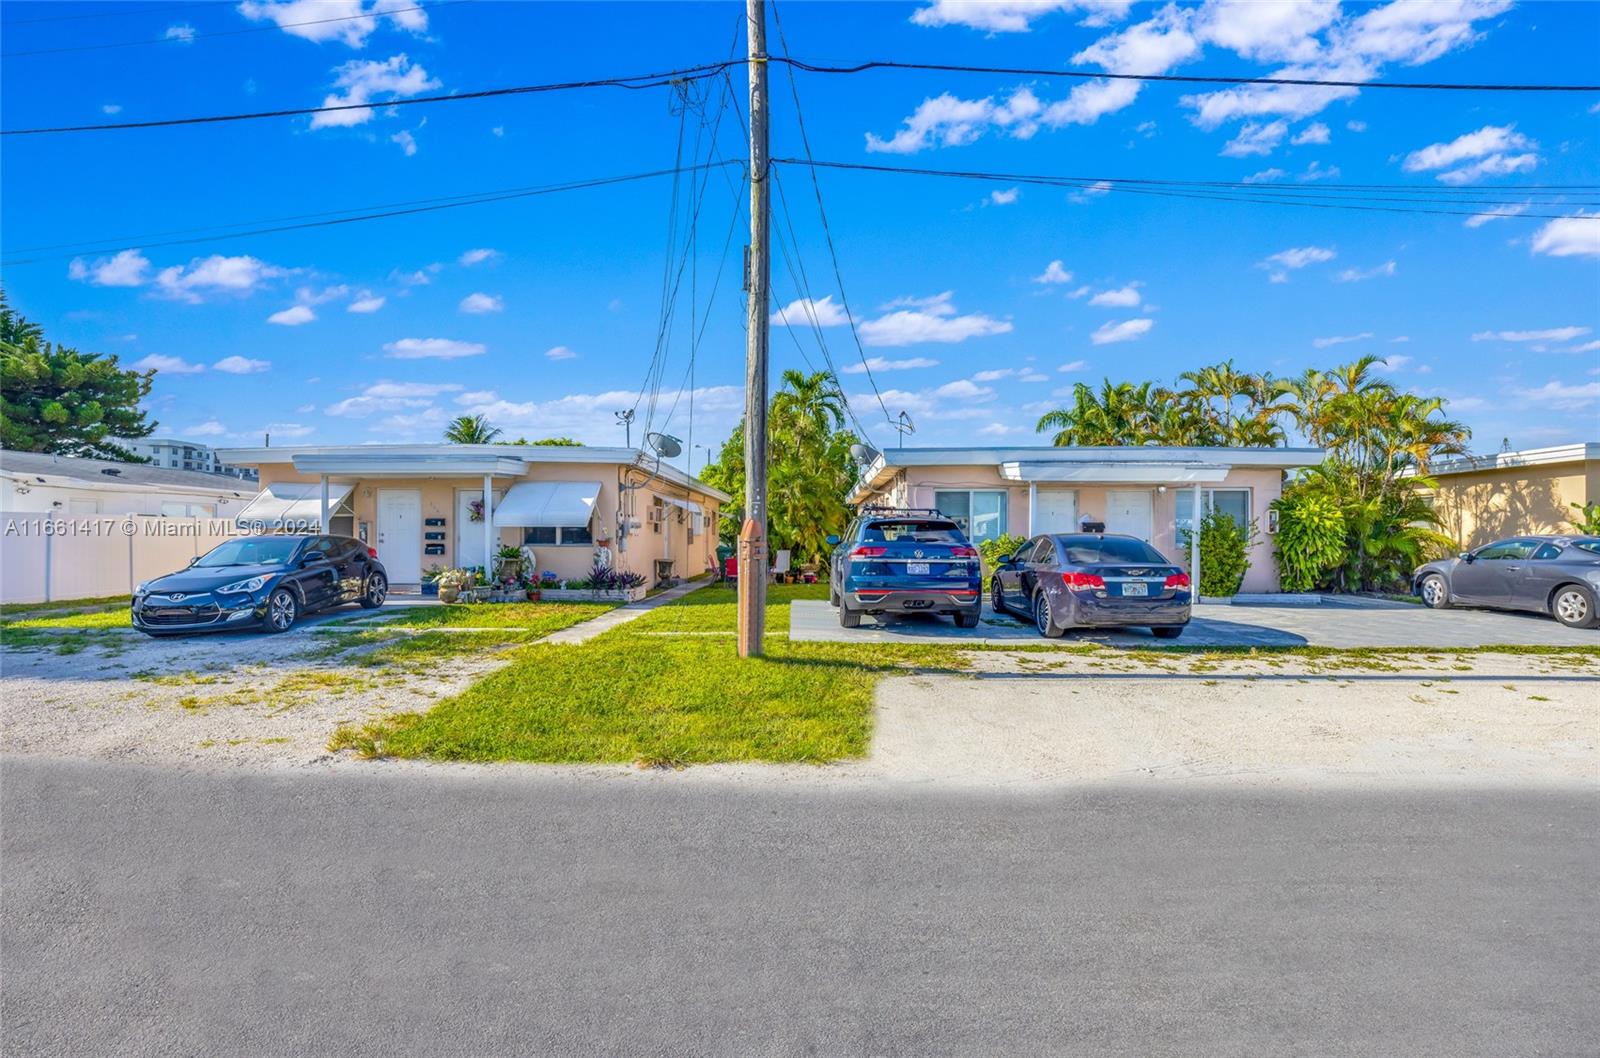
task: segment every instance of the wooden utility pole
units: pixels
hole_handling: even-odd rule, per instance
[[[769,195],[767,63],[764,0],[747,0],[750,155],[750,230],[745,425],[744,438],[746,510],[738,547],[738,652],[740,657],[763,656],[766,595],[767,547],[767,421],[769,302]]]

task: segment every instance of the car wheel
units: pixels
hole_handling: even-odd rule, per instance
[[[1059,638],[1063,636],[1065,630],[1055,624],[1051,611],[1050,603],[1047,593],[1040,591],[1035,595],[1034,606],[1034,618],[1037,630],[1046,638]]]
[[[1003,594],[999,581],[996,579],[992,581],[991,592],[991,604],[993,611],[997,614],[1001,614],[1006,612]]]
[[[265,625],[270,632],[277,633],[287,632],[294,624],[300,613],[299,601],[294,592],[287,588],[278,588],[268,598]]]
[[[1182,635],[1186,626],[1163,626],[1153,627],[1152,631],[1155,637],[1165,639],[1176,639]]]
[[[360,607],[368,609],[374,609],[382,606],[387,596],[387,581],[383,573],[373,572],[368,577],[365,592],[359,600]]]
[[[1559,587],[1551,599],[1551,613],[1559,622],[1569,627],[1580,628],[1596,627],[1597,615],[1594,593],[1584,587],[1573,583]]]
[[[965,629],[970,629],[978,627],[982,613],[974,611],[975,612],[957,612],[954,616],[957,627]]]
[[[830,605],[836,607],[841,607],[842,601],[839,593],[830,580],[829,589],[829,597]]]
[[[861,620],[861,615],[848,609],[842,602],[839,608],[839,622],[842,628],[855,628],[859,627]]]
[[[1449,590],[1447,583],[1443,577],[1437,574],[1430,574],[1423,579],[1420,590],[1423,603],[1431,608],[1438,609],[1449,608],[1450,604]]]

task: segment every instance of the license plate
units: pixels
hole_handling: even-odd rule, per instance
[[[1142,582],[1125,582],[1122,587],[1122,594],[1125,596],[1147,596],[1148,592],[1148,586]]]
[[[926,562],[908,562],[906,571],[908,575],[930,575],[930,563]]]

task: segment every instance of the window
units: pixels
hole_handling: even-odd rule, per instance
[[[1029,561],[1040,564],[1048,563],[1055,558],[1053,541],[1048,537],[1041,537],[1035,546]]]
[[[568,527],[529,527],[524,530],[523,544],[533,546],[590,546],[592,542],[592,533],[588,526],[570,526]]]
[[[1539,547],[1532,557],[1537,560],[1549,560],[1557,558],[1562,551],[1562,547],[1554,543],[1546,542]]]
[[[1204,510],[1217,510],[1233,519],[1238,526],[1246,526],[1250,520],[1251,501],[1250,489],[1205,489],[1203,493]],[[1175,498],[1175,526],[1180,531],[1192,529],[1193,523],[1193,490],[1185,488],[1177,492]]]
[[[1496,542],[1486,546],[1475,553],[1474,558],[1481,560],[1520,560],[1529,558],[1533,553],[1538,542],[1529,540],[1515,539]]]
[[[899,519],[874,521],[865,528],[861,540],[867,543],[894,542],[956,544],[960,542],[956,537],[957,527],[949,522],[939,521]]]
[[[952,490],[934,492],[934,505],[941,513],[956,523],[974,543],[1005,535],[1007,527],[1007,493],[1003,490]]]
[[[1165,564],[1166,560],[1144,541],[1112,537],[1104,538],[1097,536],[1068,536],[1062,538],[1068,562],[1074,564],[1128,563],[1145,564]]]

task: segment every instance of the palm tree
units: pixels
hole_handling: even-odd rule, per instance
[[[483,415],[463,415],[451,421],[444,432],[444,440],[449,443],[462,444],[492,444],[502,433],[500,428],[492,426]]]
[[[1157,416],[1152,399],[1153,383],[1112,383],[1106,378],[1098,394],[1086,383],[1075,383],[1071,406],[1050,411],[1041,417],[1036,427],[1037,432],[1056,430],[1051,443],[1057,446],[1126,446],[1146,444],[1160,439],[1157,430]]]

